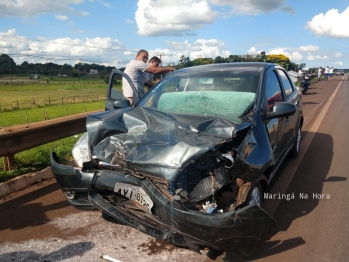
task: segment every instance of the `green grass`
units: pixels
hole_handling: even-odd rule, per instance
[[[59,140],[40,146],[19,153],[15,155],[15,162],[16,164],[14,169],[7,172],[3,170],[3,162],[0,163],[0,183],[8,180],[18,176],[24,174],[44,169],[45,168],[50,165],[50,151],[54,149],[58,156],[59,155],[63,162],[67,162],[72,159],[71,152],[73,146],[79,138],[76,136],[73,136]]]
[[[97,101],[99,102],[94,102],[80,103],[59,105],[28,109],[8,111],[0,111],[0,127],[5,127],[10,126],[44,121],[46,115],[50,119],[52,119],[80,113],[102,109],[105,107],[105,101]]]
[[[76,85],[61,85],[53,84],[45,85],[41,84],[13,86],[6,86],[0,85],[0,111],[10,111],[16,109],[20,109],[31,108],[39,106],[41,107],[49,105],[88,101],[96,101],[105,100],[107,88],[106,84],[99,83],[94,85],[82,85],[84,84]]]
[[[99,79],[80,79],[80,84],[78,79],[71,79],[65,78],[58,81],[50,79],[39,79],[42,83],[35,83],[34,81],[28,84],[8,85],[0,82],[0,128],[10,126],[44,121],[46,115],[51,119],[57,118],[69,115],[102,109],[105,107],[105,102],[107,85]],[[53,148],[63,161],[68,161],[72,159],[71,150],[78,138],[72,136],[40,146],[15,154],[15,165],[14,169],[8,172],[4,171],[4,163],[0,160],[0,182],[6,181],[19,175],[40,170],[50,165],[49,154]],[[92,100],[84,101],[85,97],[79,100],[77,99],[83,96],[93,96]],[[22,79],[13,77],[13,83],[21,81]],[[17,108],[17,99],[20,106],[19,111]],[[64,105],[60,102],[64,96]],[[75,96],[75,104],[73,99],[68,99]],[[35,105],[32,104],[34,97]],[[29,79],[23,79],[28,82]],[[98,102],[96,98],[98,95]]]

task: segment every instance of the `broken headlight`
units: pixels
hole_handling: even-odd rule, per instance
[[[87,162],[91,160],[91,155],[88,138],[87,132],[82,135],[74,146],[72,150],[72,153],[74,160],[79,167],[82,167],[84,162]]]

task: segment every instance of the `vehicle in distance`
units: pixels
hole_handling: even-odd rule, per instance
[[[344,77],[344,71],[342,70],[338,70],[334,73],[337,75],[343,75]]]
[[[51,153],[51,165],[54,176],[71,204],[81,209],[99,208],[107,218],[113,218],[121,223],[178,246],[185,247],[197,252],[205,248],[209,249],[208,255],[212,258],[224,252],[226,260],[238,256],[258,240],[275,221],[260,206],[264,191],[283,160],[289,155],[295,157],[299,154],[303,121],[301,102],[301,92],[296,88],[285,70],[275,64],[263,63],[228,63],[191,67],[175,71],[164,78],[151,89],[132,107],[127,99],[115,88],[122,78],[130,83],[137,97],[137,91],[126,74],[117,70],[112,71],[108,86],[106,112],[89,115],[86,122],[87,131],[74,146],[73,155],[78,167],[70,167],[60,164],[55,152]]]

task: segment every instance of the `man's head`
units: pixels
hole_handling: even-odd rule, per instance
[[[143,50],[139,50],[136,56],[136,60],[138,60],[142,61],[146,63],[148,59],[148,53],[147,51],[142,49]]]
[[[161,61],[158,57],[154,56],[149,60],[148,64],[151,66],[156,67],[158,67],[161,63]]]

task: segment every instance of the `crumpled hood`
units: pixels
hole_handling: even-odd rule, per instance
[[[237,130],[237,125],[230,121],[222,118],[203,115],[170,114],[147,108],[136,107],[113,111],[109,111],[87,116],[87,129],[92,152],[92,157],[106,162],[112,164],[118,164],[123,163],[127,168],[144,173],[146,173],[172,180],[176,174],[182,170],[183,166],[191,160],[195,160],[209,150],[214,150],[215,146],[224,140],[233,139]]]

